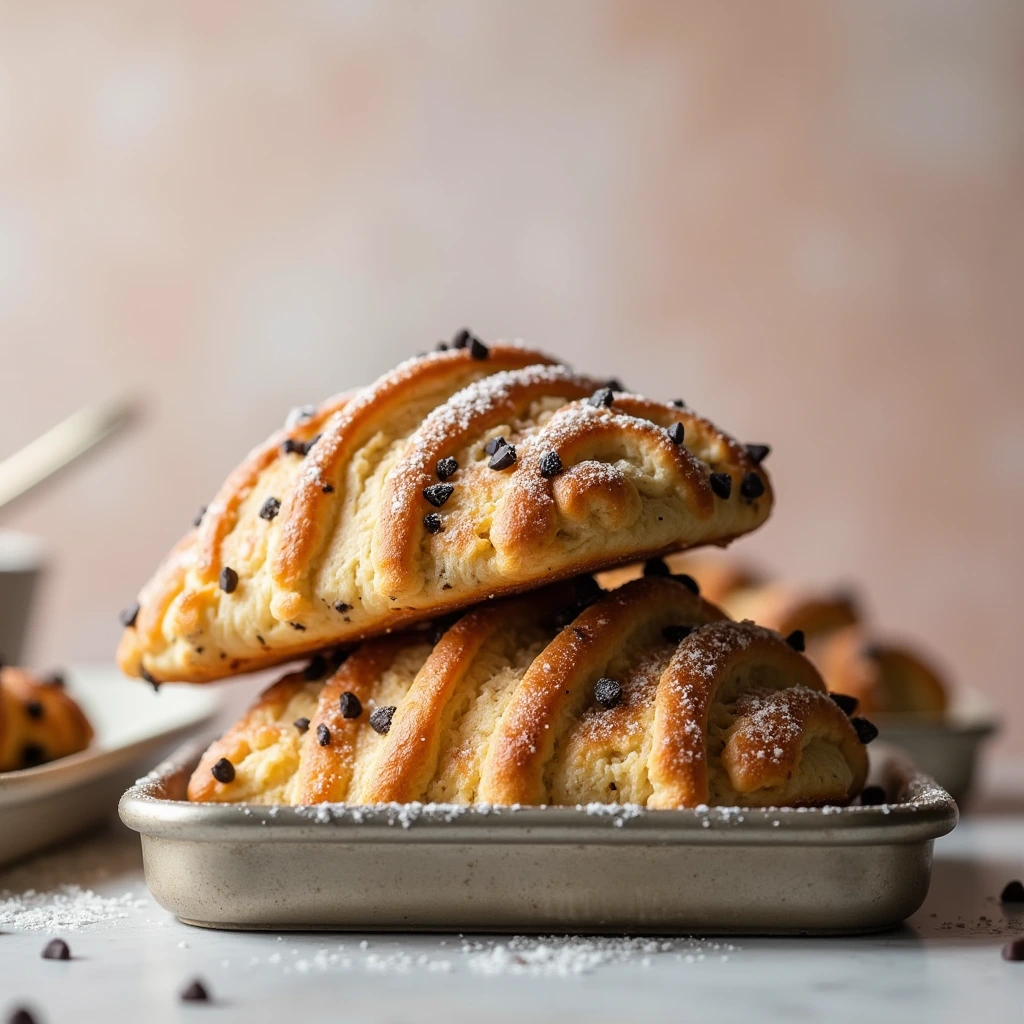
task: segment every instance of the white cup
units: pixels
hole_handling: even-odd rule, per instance
[[[8,530],[0,530],[0,660],[7,664],[19,664],[24,654],[33,601],[45,562],[43,546],[39,540],[29,535]]]

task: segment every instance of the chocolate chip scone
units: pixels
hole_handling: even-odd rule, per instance
[[[83,711],[65,689],[60,675],[41,680],[23,669],[4,665],[0,669],[0,773],[29,768],[82,751],[91,742],[93,731]]]
[[[280,662],[333,645],[382,634],[450,610],[618,563],[706,543],[722,544],[755,528],[768,517],[773,497],[757,445],[750,451],[680,404],[656,402],[628,392],[618,384],[575,373],[539,353],[511,344],[486,345],[462,333],[452,347],[405,362],[369,387],[302,411],[233,472],[190,533],[175,547],[129,611],[118,659],[125,672],[153,680],[208,681]]]
[[[702,804],[763,806],[846,803],[861,790],[868,767],[864,743],[874,737],[869,722],[849,718],[829,695],[812,664],[777,634],[748,623],[734,623],[697,594],[691,580],[651,575],[604,594],[590,578],[475,608],[451,624],[368,641],[346,657],[318,658],[304,671],[287,676],[269,689],[239,723],[208,749],[190,780],[190,801],[308,804],[323,802],[373,803],[422,801],[507,804],[637,803],[654,808],[693,807]]]

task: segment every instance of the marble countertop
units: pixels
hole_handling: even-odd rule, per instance
[[[937,841],[932,888],[923,908],[898,931],[859,938],[741,938],[727,940],[602,940],[571,947],[492,937],[223,933],[185,927],[155,903],[146,890],[137,838],[117,823],[72,846],[34,858],[0,873],[0,1022],[17,1006],[28,1006],[42,1023],[137,1020],[151,1024],[198,1019],[256,1022],[292,1019],[397,1022],[486,1022],[714,1020],[716,1024],[771,1020],[883,1023],[911,1019],[946,1021],[1024,1019],[1024,964],[1002,961],[999,948],[1011,937],[1024,934],[1024,908],[1003,907],[997,897],[1007,880],[1024,876],[1024,787],[968,812],[952,835]],[[215,999],[212,1006],[182,1004],[177,995],[193,977],[203,978]],[[43,960],[40,950],[55,934],[67,939],[74,957],[69,963]]]

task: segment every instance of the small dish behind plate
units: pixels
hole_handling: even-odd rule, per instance
[[[202,688],[166,686],[157,694],[137,681],[126,680],[113,666],[90,666],[69,671],[65,674],[71,691],[93,724],[96,739],[86,751],[33,768],[0,774],[0,865],[81,832],[114,811],[123,789],[194,730],[209,722],[218,708],[219,696]]]

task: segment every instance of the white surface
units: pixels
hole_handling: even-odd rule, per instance
[[[1001,907],[997,896],[1007,880],[1024,875],[1024,790],[1019,786],[992,803],[990,812],[967,815],[952,835],[937,842],[933,887],[923,908],[899,932],[849,939],[733,939],[730,950],[710,942],[677,942],[670,952],[620,951],[586,973],[562,976],[543,973],[554,965],[528,946],[511,965],[518,973],[486,973],[505,957],[489,949],[465,952],[457,936],[293,935],[209,932],[183,926],[155,904],[146,892],[136,838],[118,826],[74,848],[57,852],[0,873],[0,890],[48,892],[70,882],[95,891],[103,900],[93,902],[93,924],[26,931],[22,927],[56,912],[53,899],[35,901],[51,909],[16,922],[7,903],[0,904],[0,989],[0,1014],[23,1003],[38,1009],[40,1022],[143,1021],[147,1024],[203,1018],[222,1022],[303,1020],[490,1024],[555,1021],[703,1021],[827,1020],[860,1024],[923,1019],[940,1022],[1020,1020],[1024,1015],[1024,963],[1003,962],[999,950],[1008,937],[1024,933],[1024,909]],[[193,976],[203,977],[218,1001],[214,1008],[180,1005],[176,994]],[[77,959],[67,963],[41,960],[39,951],[55,933],[65,937]]]

